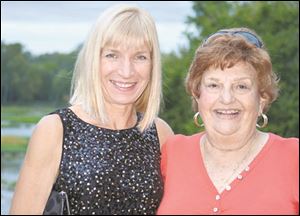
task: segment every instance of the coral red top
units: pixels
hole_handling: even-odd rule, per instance
[[[176,135],[167,140],[162,149],[162,172],[165,184],[164,195],[157,214],[299,214],[299,138],[283,138],[275,134],[269,133],[269,139],[261,151],[250,164],[248,169],[242,172],[240,177],[235,179],[226,190],[219,194],[209,177],[205,168],[199,147],[200,139],[203,133],[190,136]]]

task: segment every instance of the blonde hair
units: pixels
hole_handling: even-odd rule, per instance
[[[75,66],[71,89],[71,98],[69,102],[73,105],[80,104],[87,113],[93,117],[99,119],[103,123],[107,122],[107,113],[105,109],[103,92],[100,77],[100,56],[103,48],[108,45],[116,46],[125,43],[130,46],[139,46],[145,44],[149,47],[151,55],[152,68],[150,81],[142,94],[135,103],[136,111],[143,113],[143,117],[138,126],[142,132],[153,123],[158,114],[161,98],[161,69],[160,52],[155,24],[152,17],[146,11],[135,6],[123,5],[117,5],[105,11],[98,19],[93,27],[78,56]]]
[[[272,67],[271,59],[268,53],[263,46],[259,48],[240,35],[238,34],[220,34],[216,33],[203,42],[203,44],[199,46],[195,53],[194,58],[190,66],[188,74],[186,78],[186,89],[189,94],[199,97],[200,95],[199,88],[202,79],[203,73],[211,67],[224,69],[225,68],[229,68],[240,62],[244,62],[250,64],[255,68],[256,72],[259,93],[262,98],[266,99],[266,103],[263,112],[266,113],[272,102],[276,100],[279,91],[278,84],[278,79],[275,73],[273,72]],[[263,45],[261,40],[254,31],[247,28],[233,28],[231,29],[225,29],[219,31],[233,32],[240,31],[249,32],[257,37]],[[197,110],[197,101],[192,97],[194,110]]]

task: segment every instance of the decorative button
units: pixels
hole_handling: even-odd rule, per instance
[[[218,193],[215,198],[217,200],[221,199],[220,198],[220,195]]]
[[[245,169],[245,171],[249,171],[250,169],[248,165]]]
[[[218,212],[218,208],[216,207],[214,207],[213,210],[213,212],[216,212],[214,213]]]
[[[228,191],[231,190],[231,186],[230,185],[226,185],[225,189]]]
[[[239,174],[237,177],[240,181],[243,177],[243,176]]]

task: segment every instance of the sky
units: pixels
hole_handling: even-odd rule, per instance
[[[8,43],[20,43],[24,45],[25,49],[35,55],[57,52],[66,53],[70,52],[77,48],[79,44],[83,43],[92,25],[94,24],[101,12],[112,5],[123,3],[136,5],[147,10],[153,17],[156,23],[161,50],[163,52],[178,51],[179,46],[187,46],[187,40],[183,33],[190,28],[185,23],[187,16],[193,15],[192,7],[192,3],[188,1],[121,1],[117,2],[101,1],[6,1],[1,1],[1,41]]]

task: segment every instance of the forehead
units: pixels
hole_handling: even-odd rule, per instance
[[[103,48],[106,47],[122,48],[127,49],[134,49],[136,50],[147,47],[148,50],[152,51],[152,44],[148,34],[142,30],[140,26],[136,26],[136,28],[133,28],[133,26],[111,29],[106,33],[103,39],[101,47]]]
[[[232,79],[236,80],[237,79],[246,78],[255,79],[257,74],[256,75],[256,71],[253,67],[253,66],[247,63],[240,62],[229,68],[224,68],[224,70],[223,71],[220,67],[216,68],[215,67],[211,67],[203,73],[203,79],[208,79],[225,80]]]
[[[149,47],[145,44],[141,44],[133,46],[131,46],[126,43],[122,44],[110,44],[103,47],[104,52],[105,51],[110,50],[110,51],[125,52],[150,52],[150,51]]]

